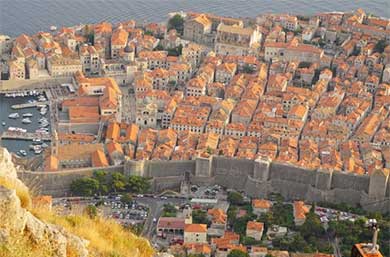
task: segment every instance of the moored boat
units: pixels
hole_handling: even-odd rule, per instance
[[[8,118],[15,119],[19,118],[20,117],[19,113],[12,113],[8,115]]]
[[[23,118],[25,119],[22,119],[22,123],[24,124],[28,124],[32,123],[31,119],[27,118]]]
[[[31,113],[26,113],[22,115],[25,119],[27,117],[31,117],[34,115]]]

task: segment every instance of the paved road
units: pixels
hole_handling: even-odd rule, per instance
[[[159,198],[148,197],[144,197],[142,198],[136,198],[137,202],[141,204],[143,204],[149,207],[150,211],[147,219],[145,222],[142,234],[144,237],[151,238],[155,229],[156,225],[153,221],[153,219],[154,219],[158,220],[162,213],[163,208],[164,204],[170,203],[171,204],[176,205],[180,205],[185,203],[187,199],[171,198],[166,199],[168,200],[163,200]]]

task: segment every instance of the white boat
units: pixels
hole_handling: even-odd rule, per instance
[[[47,122],[43,123],[39,126],[42,128],[45,128],[49,126],[49,123]]]
[[[17,133],[18,132],[25,133],[28,131],[26,129],[20,128],[16,128]]]
[[[34,153],[37,154],[38,154],[42,153],[43,149],[40,147],[35,149],[34,148]]]
[[[28,124],[32,123],[31,119],[27,118],[23,118],[25,119],[22,119],[22,123],[24,124]]]
[[[42,142],[43,141],[39,138],[34,138],[33,140],[33,144],[37,145],[35,144],[41,144]]]
[[[8,131],[12,132],[16,132],[25,133],[28,131],[26,129],[15,127],[10,127],[9,126]]]
[[[47,148],[49,145],[45,143],[44,142],[41,146],[43,147],[41,148]]]
[[[57,27],[53,25],[51,26],[50,27],[51,32],[52,31],[56,31],[57,29]]]
[[[24,150],[20,150],[19,153],[23,156],[27,156],[27,152]]]
[[[7,125],[6,124],[3,120],[2,125],[3,126]]]
[[[19,113],[12,113],[10,114],[9,114],[8,118],[15,119],[16,119],[20,117]]]
[[[33,117],[33,114],[31,113],[26,113],[22,115],[24,118],[27,117]]]

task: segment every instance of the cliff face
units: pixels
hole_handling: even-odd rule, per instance
[[[67,232],[63,229],[54,225],[48,224],[43,222],[34,216],[28,211],[22,207],[19,199],[16,194],[15,190],[0,186],[0,219],[2,222],[0,226],[0,244],[5,245],[10,244],[14,238],[26,237],[31,241],[31,245],[35,245],[37,247],[46,247],[48,255],[59,257],[68,257],[67,251],[71,250],[75,256],[82,257],[87,257],[88,253],[87,246],[89,242]],[[11,246],[11,249],[6,249],[11,252],[13,251]]]
[[[31,200],[27,186],[17,177],[18,168],[13,164],[11,156],[6,149],[0,147],[0,257],[53,257],[106,257],[110,256],[127,257],[152,257],[154,252],[148,241],[127,231],[114,221],[101,218],[91,219],[84,215],[58,216],[53,212],[40,208],[31,208]]]
[[[45,223],[37,218],[24,207],[29,205],[29,196],[24,192],[29,192],[27,188],[17,177],[17,171],[12,162],[11,156],[6,149],[0,147],[0,221],[0,245],[4,251],[9,251],[10,255],[15,253],[15,251],[19,250],[23,251],[23,249],[14,249],[14,240],[24,238],[27,240],[26,248],[29,240],[33,247],[43,247],[49,256],[67,257],[70,250],[74,256],[83,257],[88,257],[88,241],[69,233],[62,228],[54,225]],[[21,202],[20,196],[23,197]]]

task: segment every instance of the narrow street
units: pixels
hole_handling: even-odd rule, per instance
[[[122,115],[121,120],[124,122],[131,123],[135,122],[136,116],[136,106],[135,95],[130,93],[129,94],[128,87],[123,87],[121,88],[122,92]]]

